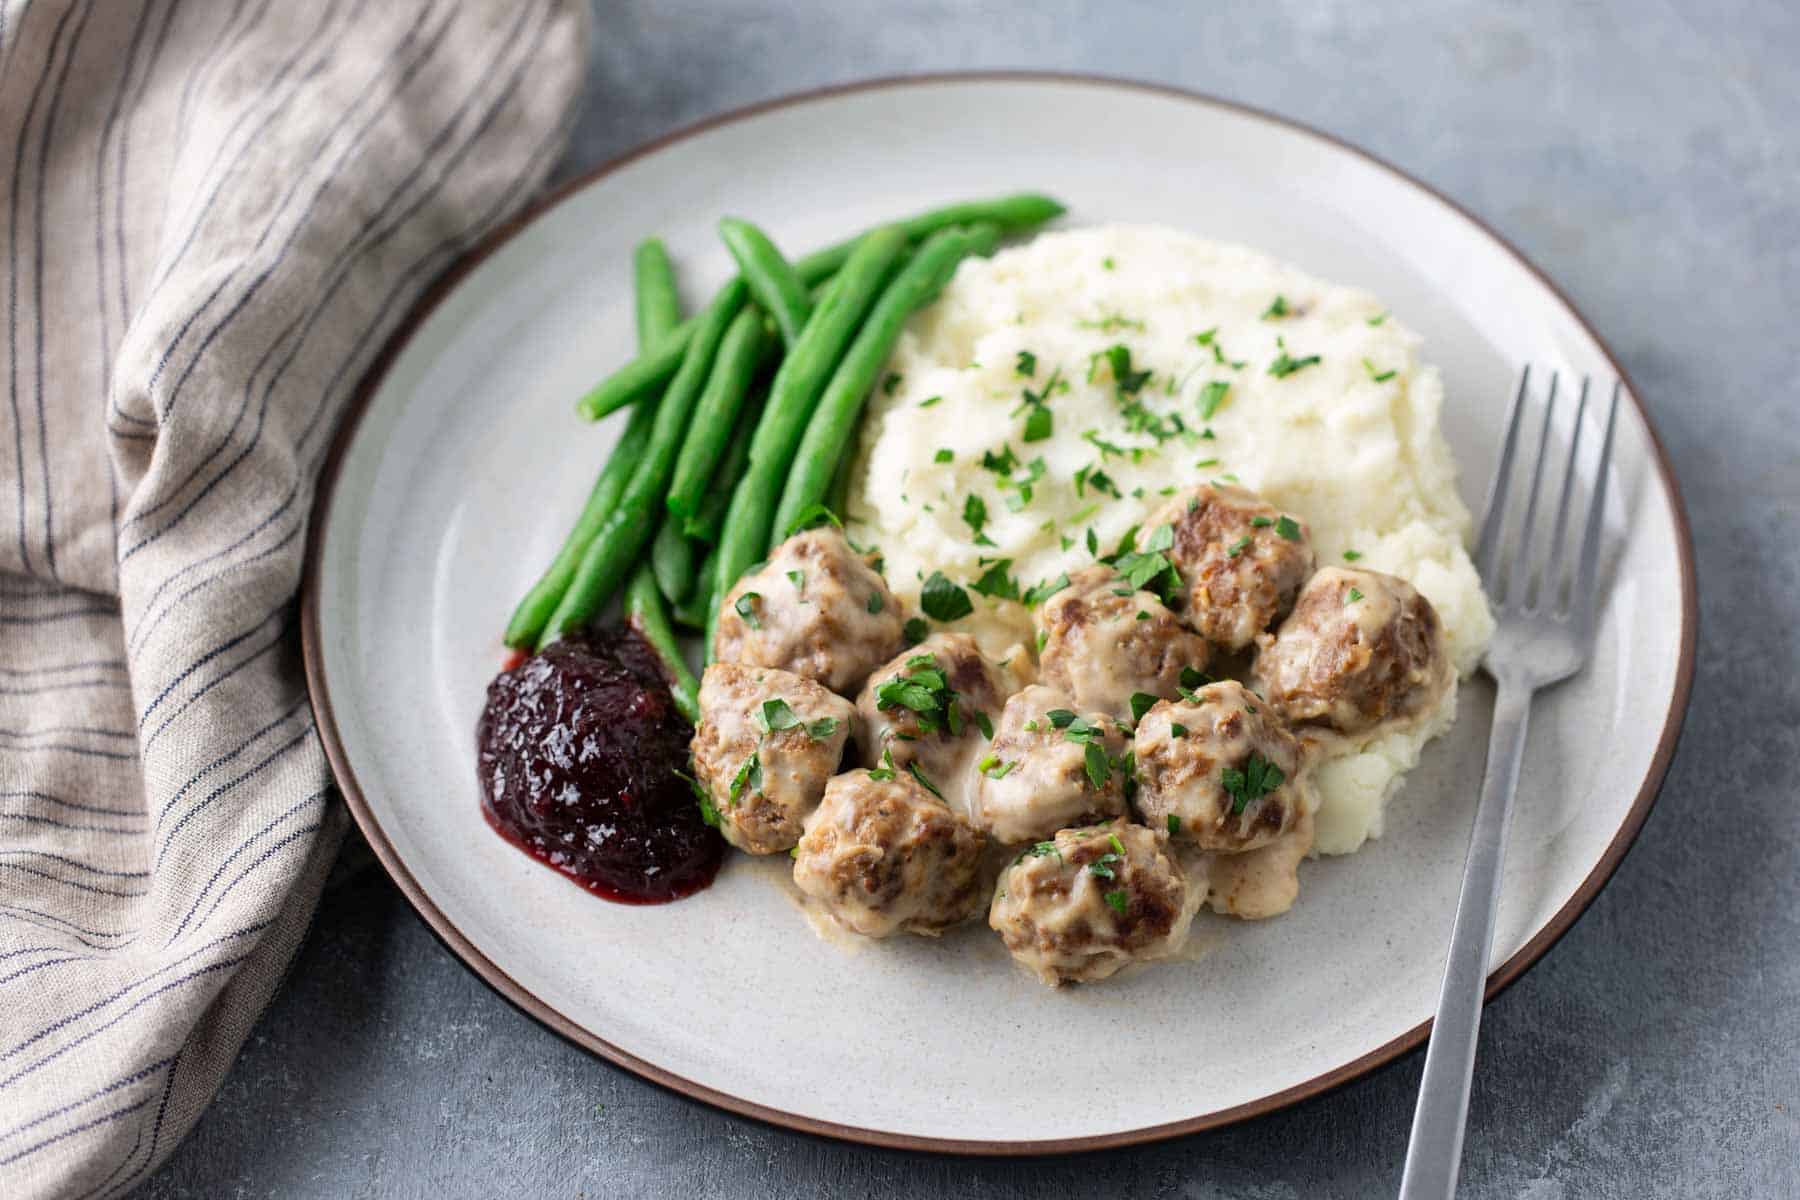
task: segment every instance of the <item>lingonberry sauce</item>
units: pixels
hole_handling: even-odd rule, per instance
[[[476,733],[484,816],[496,831],[516,846],[603,898],[632,904],[663,903],[701,890],[713,880],[723,857],[724,842],[706,823],[684,778],[692,728],[676,710],[651,649],[622,625],[565,638],[495,677]]]

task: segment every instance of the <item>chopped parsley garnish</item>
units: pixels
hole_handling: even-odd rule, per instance
[[[1200,397],[1199,410],[1202,421],[1211,420],[1225,401],[1230,386],[1228,381],[1211,381],[1205,385]]]
[[[1353,549],[1348,549],[1343,552],[1343,557],[1345,561],[1354,562],[1360,560],[1363,556],[1361,552]]]
[[[1215,456],[1210,458],[1199,460],[1196,464],[1196,469],[1204,469],[1213,467],[1219,465],[1221,460]]]
[[[1175,835],[1179,833],[1181,826],[1181,822],[1178,815],[1172,813],[1167,816],[1167,830],[1170,835]]]
[[[989,565],[978,579],[968,585],[970,590],[993,599],[1019,600],[1020,596],[1018,580],[1007,572],[1014,560],[1002,558]]]
[[[1054,709],[1046,712],[1045,716],[1052,726],[1058,729],[1066,729],[1077,721],[1077,714],[1067,709]]]
[[[928,626],[922,618],[914,617],[907,620],[903,626],[903,636],[909,645],[916,645],[923,641],[928,635]]]
[[[1275,529],[1278,536],[1289,541],[1298,541],[1301,537],[1301,530],[1299,524],[1289,516],[1282,514],[1275,523]]]
[[[962,708],[957,694],[950,686],[946,675],[933,656],[922,653],[906,659],[904,673],[885,680],[877,685],[874,692],[878,708],[911,710],[920,732],[929,733],[943,730],[956,737],[962,732]]]
[[[994,736],[993,726],[990,718],[986,713],[978,709],[973,716],[974,722],[983,735],[985,739],[991,741]]]
[[[792,583],[796,591],[803,596],[805,588],[805,574],[798,570],[789,570],[784,573],[786,578]]]
[[[1232,799],[1232,815],[1239,815],[1252,803],[1277,789],[1285,780],[1285,775],[1277,766],[1253,752],[1249,757],[1243,769],[1223,768],[1220,776],[1221,786]]]
[[[1096,463],[1077,470],[1074,479],[1078,499],[1085,495],[1086,489],[1091,488],[1098,493],[1109,495],[1116,499],[1123,499],[1122,494],[1117,485]]]
[[[1251,517],[1250,523],[1252,527],[1259,528],[1269,527],[1275,524],[1275,519],[1261,514]]]
[[[1321,360],[1320,355],[1314,354],[1296,359],[1290,355],[1283,339],[1277,338],[1279,356],[1269,365],[1268,374],[1278,378],[1285,378],[1309,366],[1318,364]]]
[[[1152,620],[1151,614],[1147,611],[1143,610],[1139,610],[1134,618],[1138,621],[1148,621]]]
[[[1129,699],[1130,710],[1134,721],[1141,721],[1146,713],[1158,702],[1158,697],[1140,692],[1134,692]]]
[[[1283,295],[1277,294],[1267,308],[1261,315],[1261,319],[1266,320],[1283,318],[1291,315],[1291,310]]]
[[[1397,372],[1394,368],[1386,371],[1378,371],[1377,367],[1366,357],[1362,359],[1362,364],[1371,380],[1376,383],[1382,383],[1394,378]]]
[[[1029,406],[1022,435],[1022,442],[1029,443],[1046,440],[1053,435],[1053,415],[1048,407],[1041,404],[1033,404]]]
[[[900,373],[889,373],[884,379],[882,385],[883,394],[891,396],[895,392],[901,383],[903,378]]]
[[[1179,685],[1183,688],[1192,690],[1205,686],[1213,681],[1210,676],[1192,666],[1184,666],[1181,670],[1179,677]]]
[[[763,702],[757,715],[757,719],[765,733],[778,731],[794,728],[801,723],[799,718],[784,699],[775,698]]]
[[[1096,790],[1104,788],[1110,777],[1111,765],[1103,747],[1098,743],[1090,740],[1086,743],[1084,753],[1084,765],[1088,779]]]
[[[941,571],[934,571],[924,584],[921,592],[920,605],[926,615],[940,622],[953,621],[973,613],[973,605],[963,588],[946,578]]]
[[[923,400],[919,403],[918,407],[922,409],[932,407],[939,403],[942,399],[942,395],[934,395]]]
[[[1116,265],[1114,258],[1110,256],[1105,256],[1102,261],[1103,269],[1110,271],[1114,269]]]
[[[1002,779],[1018,765],[1014,762],[1003,760],[994,755],[988,755],[979,761],[978,769],[983,775],[996,780]]]
[[[1036,843],[1021,854],[1020,858],[1029,857],[1040,858],[1055,855],[1060,862],[1062,858],[1061,852],[1054,841],[1041,841]]]
[[[1124,456],[1127,452],[1116,444],[1100,437],[1098,430],[1088,430],[1081,435],[1083,440],[1094,446],[1101,451],[1103,460],[1109,456]]]
[[[836,735],[841,723],[837,718],[828,716],[809,722],[803,721],[783,698],[774,698],[764,702],[757,714],[757,721],[766,734],[798,728],[804,730],[811,740],[822,741]]]
[[[1132,370],[1131,350],[1125,344],[1116,344],[1103,352],[1113,375],[1118,391],[1121,395],[1133,395],[1140,391],[1151,378],[1152,372],[1148,370]]]
[[[918,783],[938,799],[943,800],[942,792],[922,773],[916,762],[908,762],[906,769]]]
[[[1187,736],[1188,730],[1186,726],[1176,722],[1171,722],[1169,730],[1171,739],[1179,739]]]
[[[1251,535],[1244,535],[1229,545],[1227,551],[1229,557],[1234,559],[1240,556],[1251,544]]]
[[[1376,316],[1368,319],[1366,323],[1371,327],[1378,327],[1384,323],[1390,314],[1385,311]]]
[[[1345,603],[1347,604],[1356,602],[1364,598],[1364,594],[1357,588],[1351,587],[1347,593]]]
[[[1023,599],[1028,606],[1036,606],[1070,586],[1069,576],[1064,572],[1052,580],[1041,582],[1028,590]]]
[[[1145,329],[1143,321],[1116,314],[1104,314],[1097,319],[1076,321],[1077,327],[1107,333],[1116,332],[1123,329],[1128,329],[1142,333]]]
[[[954,451],[945,447],[936,451],[934,458],[934,462],[939,464],[950,463],[954,461]]]
[[[987,543],[982,530],[989,516],[986,505],[979,495],[970,494],[966,498],[961,518],[971,529],[978,542]]]
[[[884,600],[880,592],[873,592],[869,597],[867,604],[867,611],[871,614],[878,614],[883,611],[884,605]]]
[[[734,605],[734,610],[743,620],[748,627],[753,630],[759,630],[763,627],[757,611],[757,604],[761,599],[761,594],[754,592],[746,592],[738,598]]]
[[[890,781],[895,778],[896,773],[891,754],[891,748],[884,748],[880,766],[869,769],[869,778],[874,781]]]
[[[753,794],[760,792],[764,784],[764,778],[759,756],[753,752],[744,762],[734,776],[729,786],[728,801],[733,808],[739,805],[741,797],[746,793]]]
[[[1115,865],[1123,861],[1122,856],[1116,853],[1109,852],[1088,865],[1089,873],[1100,879],[1111,881],[1116,879]]]
[[[1037,361],[1035,354],[1027,350],[1020,350],[1017,354],[1015,371],[1018,375],[1026,377],[1033,377],[1036,371]]]
[[[841,530],[844,526],[838,516],[826,505],[814,502],[806,507],[784,533],[783,537],[790,537],[796,533],[829,524]]]
[[[1210,346],[1214,344],[1218,328],[1215,326],[1195,335],[1194,339],[1197,344],[1203,346]]]
[[[1121,890],[1105,892],[1103,898],[1106,903],[1120,915],[1125,915],[1128,910],[1129,903],[1128,892]]]

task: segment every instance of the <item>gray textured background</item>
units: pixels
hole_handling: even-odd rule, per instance
[[[1655,814],[1610,887],[1563,943],[1488,1011],[1464,1174],[1468,1197],[1800,1197],[1800,683],[1800,413],[1794,312],[1800,307],[1800,10],[1790,3],[1541,3],[1260,0],[1256,3],[847,3],[840,0],[599,4],[588,96],[565,176],[696,118],[793,90],[861,77],[929,68],[1022,67],[1100,71],[1183,85],[1274,109],[1362,145],[1451,194],[1549,270],[1623,357],[1667,440],[1695,522],[1703,617],[1698,678],[1684,741]],[[1393,1194],[1421,1062],[1417,1055],[1331,1096],[1247,1125],[1154,1147],[1071,1159],[982,1162],[853,1149],[723,1116],[586,1057],[509,1008],[439,946],[377,870],[363,870],[330,891],[305,950],[209,1113],[144,1194],[155,1197],[624,1196],[1358,1198]]]

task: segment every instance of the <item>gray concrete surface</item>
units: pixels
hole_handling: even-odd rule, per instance
[[[1185,85],[1275,109],[1361,144],[1450,193],[1544,265],[1622,355],[1665,435],[1695,520],[1703,615],[1698,679],[1684,740],[1657,811],[1611,886],[1562,944],[1488,1012],[1462,1193],[1541,1200],[1800,1196],[1800,632],[1800,341],[1793,333],[1800,286],[1800,8],[1786,2],[1681,4],[1260,0],[1255,4],[773,0],[737,3],[600,3],[590,91],[565,174],[683,123],[782,92],[866,76],[928,68],[1008,66],[1093,70]],[[720,1115],[590,1059],[516,1013],[443,951],[377,870],[332,889],[304,952],[207,1116],[144,1193],[150,1197],[630,1196],[1354,1198],[1393,1195],[1420,1065],[1417,1055],[1333,1095],[1237,1128],[1132,1151],[1061,1160],[978,1162],[849,1148]]]

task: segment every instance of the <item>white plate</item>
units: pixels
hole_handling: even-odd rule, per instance
[[[1456,731],[1433,746],[1390,809],[1386,836],[1357,854],[1303,867],[1301,901],[1287,917],[1258,925],[1201,917],[1203,957],[1094,987],[1050,992],[1013,967],[985,928],[846,951],[811,932],[765,864],[735,855],[712,890],[668,907],[626,907],[600,902],[493,836],[478,813],[472,734],[509,609],[554,551],[621,425],[582,426],[571,401],[632,353],[631,245],[653,231],[672,246],[690,302],[701,300],[729,270],[713,226],[727,212],[757,219],[786,247],[809,249],[884,219],[958,198],[1036,188],[1069,202],[1067,223],[1156,222],[1259,248],[1323,278],[1372,289],[1414,330],[1447,381],[1445,423],[1472,510],[1479,510],[1512,380],[1527,361],[1610,379],[1618,368],[1576,312],[1517,254],[1448,202],[1363,153],[1269,116],[1188,95],[1085,78],[925,77],[805,96],[725,118],[668,139],[578,182],[487,242],[426,301],[394,340],[343,431],[315,511],[306,599],[306,659],[320,726],[339,780],[370,843],[424,918],[494,987],[567,1037],[646,1076],[728,1108],[799,1128],[885,1144],[998,1153],[1090,1148],[1170,1135],[1270,1110],[1369,1070],[1421,1041],[1437,985],[1483,756],[1490,689],[1468,685]],[[1608,559],[1611,587],[1591,668],[1538,702],[1508,861],[1492,988],[1515,978],[1567,928],[1613,870],[1647,812],[1672,749],[1691,678],[1695,607],[1688,537],[1678,495],[1641,407],[1621,411]]]

